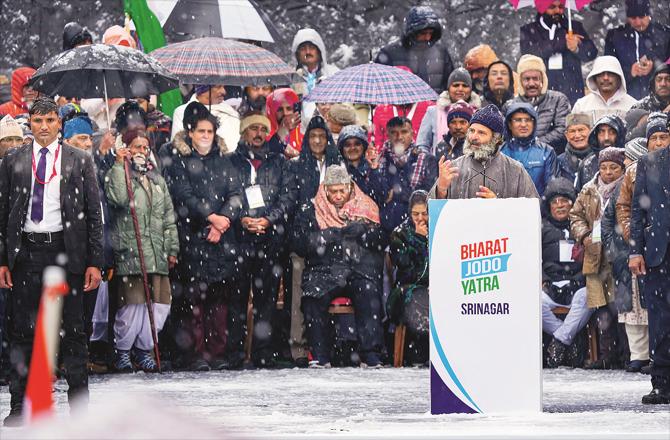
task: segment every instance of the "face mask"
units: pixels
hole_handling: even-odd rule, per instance
[[[145,174],[149,171],[148,160],[143,154],[139,153],[133,156],[131,161],[133,169],[141,174]]]

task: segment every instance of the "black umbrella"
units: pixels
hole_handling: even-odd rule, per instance
[[[30,80],[31,87],[44,94],[51,96],[57,95],[82,98],[129,98],[159,94],[178,87],[178,79],[158,62],[150,56],[138,50],[122,46],[95,44],[79,47],[57,54],[40,67]]]
[[[164,7],[173,7],[163,26],[164,32],[171,42],[175,42],[206,37],[217,37],[266,42],[275,42],[280,40],[279,34],[271,20],[259,7],[254,0],[167,0]]]

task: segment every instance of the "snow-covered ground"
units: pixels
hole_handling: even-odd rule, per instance
[[[57,383],[58,421],[32,430],[0,428],[0,438],[201,438],[318,437],[329,436],[383,438],[403,437],[534,438],[540,436],[580,438],[670,438],[670,406],[645,406],[640,403],[641,396],[650,390],[649,376],[615,371],[598,372],[568,369],[544,370],[544,412],[539,414],[495,415],[453,415],[431,416],[429,410],[429,370],[415,368],[370,370],[348,368],[325,370],[297,370],[190,373],[146,374],[97,376],[90,379],[91,403],[87,416],[69,417],[64,382]],[[0,398],[0,415],[6,415],[9,402],[8,388],[2,388]]]

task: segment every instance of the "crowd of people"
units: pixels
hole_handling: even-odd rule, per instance
[[[545,367],[619,368],[651,374],[652,389],[642,403],[670,403],[670,127],[670,27],[652,21],[649,0],[626,0],[627,22],[609,32],[602,55],[576,19],[568,33],[564,1],[556,0],[521,29],[520,60],[500,60],[488,44],[471,48],[459,68],[446,49],[438,16],[427,5],[410,8],[400,39],[380,49],[374,61],[412,71],[439,93],[438,101],[374,107],[340,103],[309,103],[302,98],[338,68],[328,63],[324,41],[314,29],[300,29],[291,46],[300,83],[235,89],[222,84],[194,85],[171,116],[158,111],[154,95],[109,100],[41,96],[27,84],[35,69],[20,66],[12,75],[12,100],[0,106],[0,269],[2,348],[1,379],[10,382],[11,408],[4,425],[20,424],[43,268],[56,264],[65,268],[71,292],[64,301],[59,370],[69,384],[68,397],[88,396],[88,373],[158,371],[157,367],[198,371],[257,368],[329,368],[333,366],[381,367],[392,359],[394,327],[407,326],[405,365],[428,365],[428,198],[537,198],[542,209],[542,322],[546,338]],[[64,30],[63,50],[94,42],[90,31],[74,22]],[[135,39],[123,28],[115,26],[104,33],[103,43],[136,47]],[[590,322],[598,328],[598,352],[586,360],[583,328]],[[333,306],[352,306],[353,314],[330,314]],[[584,82],[581,64],[592,61],[594,66]],[[113,112],[112,130],[107,128],[105,105]],[[562,319],[553,312],[557,307],[570,309]]]

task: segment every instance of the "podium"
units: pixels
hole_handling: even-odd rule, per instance
[[[541,274],[541,219],[538,199],[465,199],[429,201],[430,291],[430,332],[431,414],[460,413],[513,413],[542,411]]]

